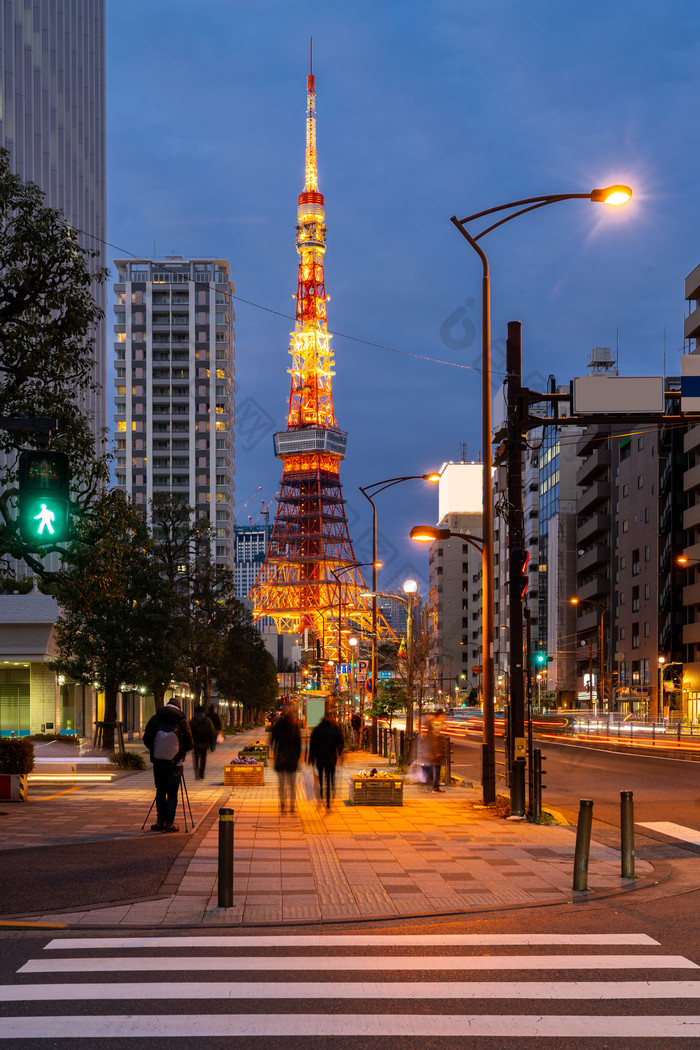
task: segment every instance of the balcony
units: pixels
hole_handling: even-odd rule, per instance
[[[685,645],[700,643],[700,620],[699,622],[688,624],[683,627],[682,640]]]
[[[594,481],[579,497],[576,504],[577,512],[580,515],[590,512],[596,505],[607,502],[610,498],[611,492],[611,484],[607,481]]]
[[[604,428],[600,426],[590,426],[586,428],[584,433],[579,439],[576,446],[576,456],[583,456],[589,453],[596,453],[606,448],[608,436]]]
[[[607,606],[610,592],[610,581],[607,577],[599,576],[577,587],[576,594],[582,604],[588,599],[599,602]]]
[[[611,463],[611,452],[609,448],[602,447],[594,450],[588,458],[579,468],[576,474],[576,484],[579,486],[584,486],[599,473],[603,470],[610,467]]]
[[[693,606],[700,605],[700,582],[698,582],[684,587],[682,593],[683,606]]]
[[[700,501],[683,512],[683,528],[688,529],[700,527]]]
[[[586,573],[598,565],[603,565],[607,566],[610,564],[611,550],[609,546],[603,545],[596,545],[583,555],[577,558],[576,565],[576,573],[579,575]]]
[[[700,264],[698,264],[685,280],[684,295],[687,300],[696,300],[700,299]]]
[[[700,464],[699,464],[685,471],[683,478],[683,488],[686,492],[700,487]]]
[[[590,610],[577,617],[576,622],[576,630],[577,634],[582,634],[594,631],[598,631],[600,627],[600,618],[603,610],[593,606]]]
[[[684,339],[696,339],[700,338],[700,306],[698,306],[684,319]]]
[[[578,525],[576,532],[576,541],[578,545],[583,544],[597,535],[603,533],[609,533],[611,526],[610,514],[601,513],[597,513]]]
[[[690,428],[683,437],[683,446],[684,452],[688,453],[700,449],[700,425],[695,425]]]

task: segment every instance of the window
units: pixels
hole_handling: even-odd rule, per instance
[[[643,488],[644,484],[644,475],[642,474],[637,477],[637,488],[639,489]]]
[[[640,553],[639,549],[635,549],[632,553],[632,575],[638,575],[640,571]]]
[[[626,558],[624,555],[619,557],[619,567],[621,570],[626,568]]]
[[[639,622],[632,622],[632,649],[639,648],[640,643],[639,638]]]
[[[628,519],[624,519],[622,523],[622,531],[623,533],[627,533],[629,529],[629,521]]]
[[[650,584],[645,584],[644,591],[644,598],[649,600],[650,596]]]
[[[620,640],[624,640],[626,637],[626,631],[625,627],[620,626],[618,631]]]
[[[443,568],[442,566],[438,566],[436,569],[436,574],[438,575],[442,575],[443,573]]]
[[[632,589],[632,612],[639,612],[639,587],[635,585]]]
[[[618,599],[618,604],[621,606],[625,604],[626,604],[626,592],[622,590],[619,594]]]
[[[644,437],[643,435],[638,437],[637,444],[637,449],[641,451],[644,447]]]
[[[647,563],[650,559],[650,547],[648,544],[644,549],[644,559]]]
[[[622,495],[623,497],[627,497],[629,493],[629,488],[628,484],[623,484],[622,489]]]
[[[645,621],[644,626],[644,637],[650,637],[650,623],[649,621]]]

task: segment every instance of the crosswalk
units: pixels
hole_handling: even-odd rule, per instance
[[[660,943],[645,933],[535,934],[379,934],[231,935],[211,934],[98,937],[55,937],[17,968],[12,982],[0,986],[0,1043],[19,1047],[22,1041],[84,1040],[83,1045],[98,1046],[105,1039],[139,1040],[205,1038],[241,1045],[253,1037],[282,1038],[287,1042],[329,1037],[433,1039],[471,1038],[533,1040],[586,1038],[590,1040],[638,1039],[665,1047],[675,1040],[700,1040],[700,965],[691,959],[662,951]]]

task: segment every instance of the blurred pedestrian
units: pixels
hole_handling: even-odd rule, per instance
[[[204,779],[208,751],[213,749],[216,739],[216,730],[212,721],[205,712],[203,705],[199,704],[196,708],[193,716],[189,724],[193,742],[193,756],[195,775],[195,779]]]
[[[343,737],[339,726],[327,713],[313,730],[310,737],[308,760],[310,765],[315,765],[318,772],[320,801],[323,802],[324,788],[324,777],[326,785],[326,807],[330,808],[334,787],[336,764],[343,750]]]
[[[360,737],[362,725],[362,718],[358,712],[354,712],[351,718],[351,725],[353,732],[354,741],[356,747],[360,747],[361,740]]]
[[[291,814],[295,812],[296,777],[301,751],[301,735],[298,722],[292,710],[286,707],[272,727],[270,740],[274,759],[274,768],[278,775],[278,785],[280,808],[281,813],[285,813],[287,800]]]
[[[447,743],[446,735],[444,730],[445,724],[445,715],[444,710],[438,709],[428,723],[427,738],[427,751],[432,773],[432,786],[434,792],[441,792],[440,784],[441,770],[445,762]]]
[[[192,734],[178,698],[173,696],[164,707],[157,709],[147,724],[143,736],[143,743],[150,753],[156,791],[155,799],[157,819],[151,830],[161,832],[179,832],[181,827],[174,823],[176,812],[178,793],[182,777],[185,754],[193,748]]]
[[[222,742],[223,738],[221,718],[216,707],[210,702],[206,712],[207,716],[213,724],[215,731],[215,738],[211,745],[210,749],[213,753],[217,742]]]

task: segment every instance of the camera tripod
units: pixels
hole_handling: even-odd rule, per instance
[[[184,766],[181,773],[181,784],[178,790],[178,798],[182,805],[184,829],[186,833],[189,830],[187,822],[187,810],[189,809],[190,822],[192,830],[194,829],[194,821],[185,777]],[[142,825],[142,831],[147,824],[156,801],[155,795],[147,815]],[[175,818],[177,814],[177,805],[176,807]]]

